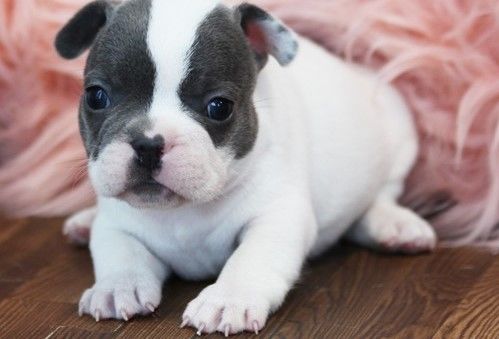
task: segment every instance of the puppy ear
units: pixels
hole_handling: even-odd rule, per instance
[[[63,58],[70,59],[78,57],[87,49],[91,46],[98,33],[105,25],[114,9],[114,5],[109,2],[104,0],[97,0],[88,4],[79,11],[61,30],[57,35],[55,41],[55,46],[57,51]]]
[[[240,18],[241,26],[247,38],[250,45],[254,52],[258,63],[262,69],[265,64],[270,53],[282,66],[289,64],[293,60],[297,53],[298,45],[293,32],[281,22],[257,6],[245,3],[237,7],[236,11]]]

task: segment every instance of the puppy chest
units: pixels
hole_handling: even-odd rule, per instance
[[[168,233],[164,242],[156,244],[156,252],[161,256],[163,261],[171,268],[173,272],[183,278],[195,280],[211,278],[219,274],[224,265],[237,246],[237,233],[234,232],[218,230],[210,232],[204,232],[197,229],[179,231],[172,230]]]

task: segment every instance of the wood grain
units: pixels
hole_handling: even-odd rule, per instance
[[[480,250],[468,248],[439,250],[433,254],[420,256],[393,256],[377,254],[348,245],[343,245],[307,265],[302,278],[290,294],[282,308],[273,315],[259,338],[485,338],[499,338],[499,258]],[[0,219],[0,338],[196,338],[192,330],[179,328],[179,321],[185,305],[210,282],[192,283],[174,279],[165,286],[164,301],[154,316],[134,320],[128,323],[105,321],[97,323],[88,317],[78,318],[77,305],[80,295],[93,281],[91,260],[87,250],[75,248],[66,243],[60,232],[62,219],[42,220],[37,219],[10,221]],[[252,334],[244,334],[240,338],[254,338]]]
[[[499,261],[496,260],[481,277],[460,303],[453,311],[436,333],[434,338],[455,338],[459,337],[468,338],[499,338]],[[484,317],[484,313],[493,316]]]

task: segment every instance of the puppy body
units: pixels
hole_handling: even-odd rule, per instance
[[[96,284],[82,296],[80,311],[101,318],[128,319],[134,315],[151,313],[159,304],[164,280],[173,272],[185,278],[198,280],[218,276],[217,280],[189,304],[184,314],[184,323],[204,332],[236,333],[245,330],[258,331],[264,326],[270,312],[279,306],[298,277],[306,256],[319,254],[345,235],[364,245],[391,250],[410,252],[431,249],[435,244],[435,236],[430,226],[413,213],[399,206],[396,201],[403,188],[404,180],[417,156],[417,140],[410,114],[396,91],[380,82],[372,73],[345,63],[308,41],[299,39],[299,52],[288,67],[282,68],[274,59],[263,65],[255,80],[255,87],[245,89],[252,101],[258,125],[253,141],[251,131],[256,125],[246,118],[244,127],[231,141],[218,145],[212,130],[182,111],[182,89],[188,72],[197,67],[178,63],[194,53],[191,48],[194,32],[202,32],[203,22],[218,6],[208,1],[194,1],[194,13],[178,10],[176,16],[189,16],[192,28],[186,28],[181,44],[174,35],[158,38],[167,13],[171,13],[172,2],[158,0],[151,3],[147,41],[157,74],[151,101],[146,111],[150,123],[144,130],[145,136],[161,135],[167,141],[161,167],[151,174],[155,181],[164,185],[156,195],[143,195],[125,187],[132,171],[128,165],[136,152],[122,133],[104,145],[90,161],[90,174],[98,195],[98,212],[93,225],[90,246],[95,268]],[[279,42],[278,21],[265,21],[263,30],[268,33],[267,42],[275,40],[270,53],[283,64],[294,50],[288,36]],[[139,118],[131,117],[124,126],[135,126]],[[167,50],[159,41],[169,41]]]
[[[417,151],[416,139],[409,113],[395,91],[379,82],[374,75],[338,60],[306,40],[301,40],[300,52],[295,61],[284,69],[272,61],[261,73],[255,95],[259,116],[259,138],[252,152],[229,169],[238,175],[215,201],[163,210],[151,209],[138,209],[116,198],[99,197],[99,213],[93,231],[94,240],[100,228],[117,228],[134,235],[178,273],[186,278],[203,279],[217,275],[234,249],[245,226],[268,210],[277,209],[285,215],[295,213],[297,209],[309,214],[303,239],[304,253],[312,252],[317,253],[332,244],[342,236],[350,225],[363,214],[387,185],[403,187],[403,177],[390,178],[395,167],[404,167],[407,172],[412,165]],[[290,233],[297,223],[283,225],[282,233]],[[294,201],[292,206],[280,206],[276,203],[289,198]],[[401,165],[400,158],[407,161]]]

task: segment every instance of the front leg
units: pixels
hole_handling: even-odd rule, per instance
[[[218,331],[226,335],[238,333],[246,330],[258,333],[264,326],[270,313],[281,305],[286,295],[298,277],[303,263],[315,239],[317,227],[309,202],[302,199],[292,199],[274,205],[272,209],[252,221],[245,230],[238,248],[229,259],[216,282],[202,291],[199,296],[188,304],[183,316],[183,326],[189,325],[197,329],[199,335],[203,333],[211,333]]]
[[[79,315],[88,314],[92,316],[98,321],[102,319],[121,319],[127,321],[135,315],[144,315],[154,312],[160,303],[163,283],[167,275],[167,267],[148,250],[145,245],[131,235],[110,226],[98,218],[93,227],[90,247],[93,259],[96,282],[92,288],[86,290],[82,295],[79,306]]]

